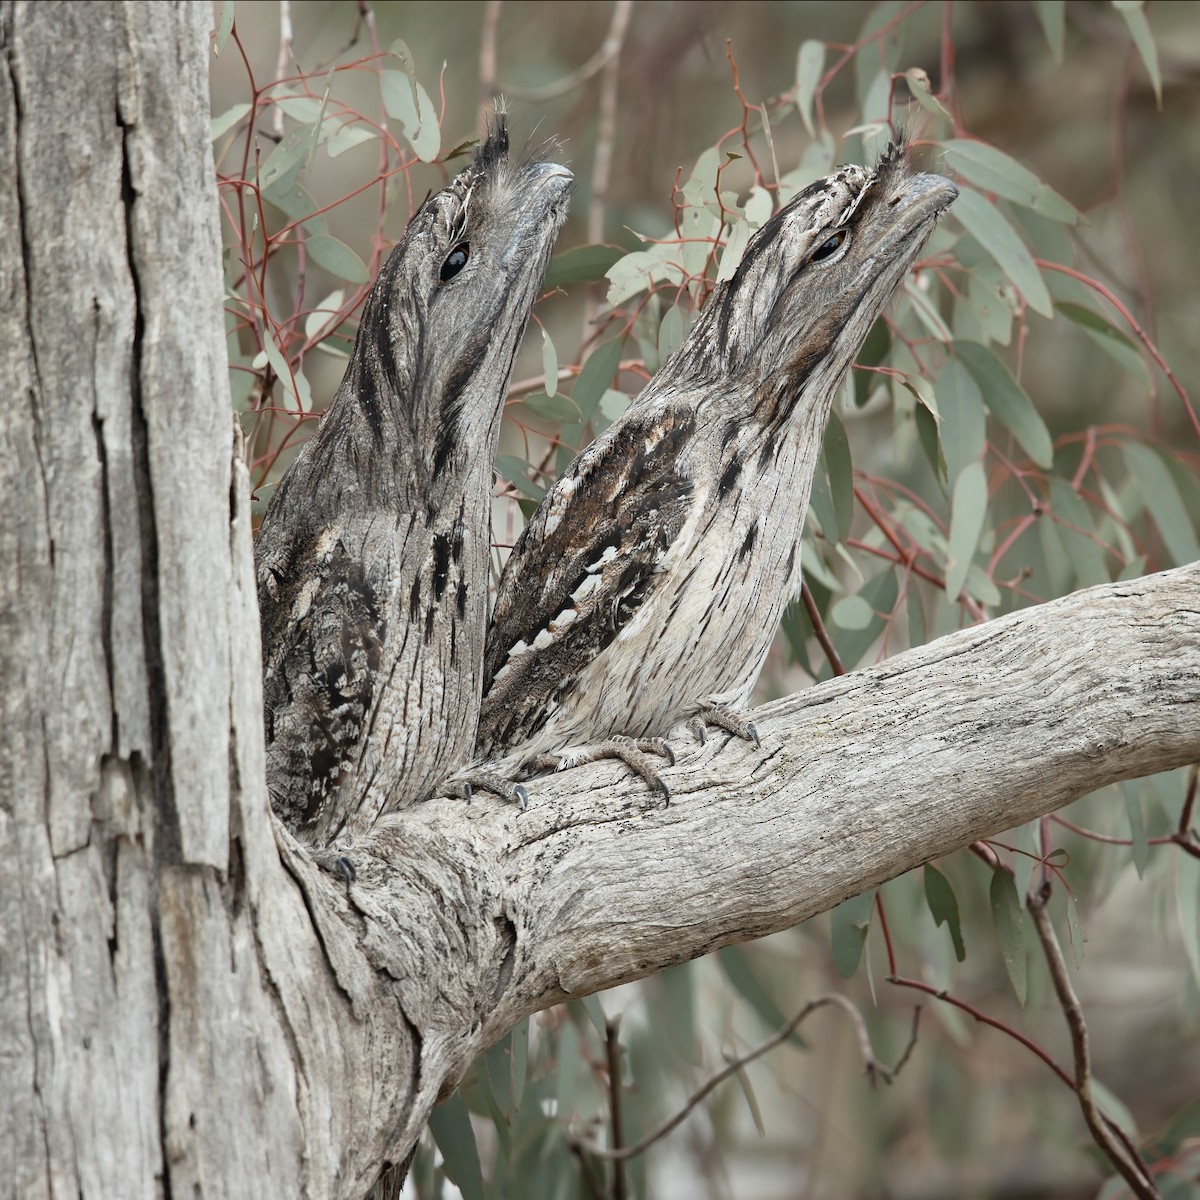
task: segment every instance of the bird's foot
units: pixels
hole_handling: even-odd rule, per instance
[[[560,771],[606,759],[619,760],[655,790],[660,792],[667,803],[670,799],[670,791],[651,759],[651,754],[666,759],[669,766],[675,766],[675,755],[669,744],[662,738],[634,738],[622,736],[613,736],[605,741],[560,752],[539,753],[528,765],[537,770],[551,769]]]
[[[441,790],[441,794],[470,802],[476,790],[487,791],[507,802],[517,804],[522,811],[527,810],[529,805],[528,793],[522,785],[514,782],[497,773],[484,770],[471,770],[456,776],[445,784]]]
[[[751,742],[757,749],[761,745],[756,726],[735,709],[728,705],[712,702],[705,702],[700,707],[699,711],[687,722],[686,727],[704,744],[707,736],[706,727],[711,726],[722,729],[743,740]]]
[[[341,879],[348,891],[357,878],[357,868],[354,861],[334,847],[330,847],[313,854],[313,858],[319,868]]]

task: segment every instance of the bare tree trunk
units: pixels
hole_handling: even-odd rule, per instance
[[[361,1197],[385,1161],[399,1161],[474,1056],[529,1012],[788,925],[932,857],[1048,812],[1096,786],[1200,759],[1200,566],[1097,589],[966,631],[759,711],[760,751],[715,737],[702,749],[681,733],[669,808],[607,765],[533,784],[527,814],[493,803],[434,802],[385,821],[353,852],[359,875],[351,886],[317,869],[270,817],[264,793],[259,650],[245,478],[229,416],[206,92],[208,6],[5,4],[0,29],[6,68],[0,76],[0,384],[0,630],[5,682],[0,694],[0,1157],[3,1195]]]

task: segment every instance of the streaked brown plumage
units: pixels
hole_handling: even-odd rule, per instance
[[[501,117],[467,169],[422,206],[384,265],[366,301],[350,366],[317,432],[301,451],[275,492],[257,538],[256,563],[262,623],[268,785],[275,810],[303,842],[323,847],[343,830],[364,830],[379,814],[425,798],[448,772],[469,757],[480,699],[489,560],[492,463],[513,360],[567,206],[572,175],[555,163],[513,161]]]
[[[923,246],[938,217],[958,193],[938,175],[912,175],[900,150],[891,148],[873,172],[851,165],[809,186],[754,235],[733,278],[717,286],[688,338],[620,419],[578,456],[550,491],[519,538],[502,576],[485,655],[486,683],[475,756],[511,768],[549,751],[567,764],[592,757],[590,745],[612,737],[655,738],[688,717],[717,715],[716,724],[748,733],[734,711],[749,698],[786,605],[799,591],[802,523],[830,402],[866,335]]]

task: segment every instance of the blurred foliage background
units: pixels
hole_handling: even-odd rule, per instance
[[[886,139],[889,115],[908,124],[921,165],[955,175],[972,198],[952,209],[914,278],[869,340],[834,414],[804,542],[809,601],[790,612],[761,684],[765,700],[838,670],[827,644],[848,670],[959,626],[1075,589],[1200,558],[1196,342],[1200,336],[1200,6],[1186,3],[726,3],[273,3],[220,4],[212,82],[215,146],[225,221],[232,392],[245,426],[260,506],[341,379],[362,295],[417,204],[456,172],[496,93],[507,96],[513,130],[566,161],[578,177],[572,212],[516,370],[497,468],[496,564],[554,473],[624,406],[686,332],[692,313],[772,208],[838,161],[869,161]],[[1132,1131],[1167,1197],[1200,1196],[1200,859],[1171,837],[1192,819],[1196,777],[1176,772],[1086,798],[1053,820],[951,858],[789,932],[539,1016],[489,1053],[433,1122],[407,1186],[411,1195],[736,1197],[1069,1198],[1130,1194],[1088,1140],[1076,1097],[1014,1033],[1072,1071],[1070,1040],[1020,898],[1047,871],[1056,882],[1052,907],[1088,1024],[1102,1103]],[[616,1174],[578,1140],[612,1144],[615,1096],[626,1146],[685,1105],[693,1088],[765,1038],[815,994],[840,991],[859,1005],[880,1061],[899,1058],[922,1000],[919,1041],[891,1086],[869,1087],[852,1024],[828,1008],[697,1104],[680,1127]],[[967,1010],[886,980],[893,976],[948,990]]]

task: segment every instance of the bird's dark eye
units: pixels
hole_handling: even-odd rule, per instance
[[[810,255],[809,262],[818,262],[829,257],[844,244],[847,236],[847,230],[839,230],[831,236]]]
[[[467,263],[470,251],[468,243],[464,242],[456,246],[450,253],[442,264],[439,274],[439,283],[445,283],[459,273]]]

